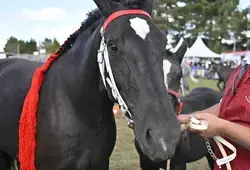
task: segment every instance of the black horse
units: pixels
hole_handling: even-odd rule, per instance
[[[212,63],[211,66],[211,72],[213,73],[217,73],[219,78],[217,84],[217,86],[220,91],[224,91],[226,84],[234,68],[228,67],[230,66],[225,66],[221,63]],[[220,84],[223,83],[223,87],[221,89]]]
[[[35,163],[37,170],[56,170],[61,169],[80,170],[92,170],[109,169],[109,158],[114,147],[116,138],[116,127],[112,109],[114,102],[119,102],[122,106],[123,110],[128,111],[127,118],[133,123],[135,136],[142,151],[154,161],[161,161],[170,158],[174,155],[176,146],[180,139],[181,134],[179,124],[164,81],[163,64],[163,57],[171,58],[178,55],[179,51],[172,55],[167,54],[165,47],[168,42],[163,32],[158,29],[146,12],[152,13],[153,0],[135,1],[129,0],[121,2],[112,0],[94,0],[99,9],[89,14],[88,18],[75,33],[70,36],[57,53],[60,57],[56,60],[47,72],[39,94],[40,98],[37,112],[36,147]],[[0,137],[0,170],[9,170],[9,159],[17,159],[18,151],[18,124],[24,100],[31,83],[32,76],[35,71],[42,63],[19,59],[5,59],[0,61]],[[111,14],[114,18],[110,20],[106,20]],[[188,46],[183,42],[183,48]],[[118,13],[121,9],[124,13]],[[104,20],[106,25],[103,28]]]
[[[214,165],[214,161],[209,154],[206,146],[205,139],[196,133],[186,131],[186,134],[180,142],[176,150],[175,156],[171,159],[170,168],[172,170],[186,170],[186,163],[197,161],[205,156],[207,159],[211,170],[213,169]],[[192,112],[205,109],[210,107],[219,102],[222,96],[222,93],[209,88],[202,87],[194,89],[188,94],[184,97],[180,98],[184,105],[183,104],[182,114],[188,114]],[[139,155],[140,161],[140,165],[142,170],[152,170],[167,169],[167,161],[157,162],[152,161],[144,154],[141,151],[136,140],[135,141],[135,145]],[[213,151],[215,143],[213,140],[210,140],[210,146]],[[177,104],[176,102],[173,104]]]

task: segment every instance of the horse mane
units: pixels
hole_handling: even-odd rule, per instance
[[[95,23],[97,21],[101,18],[102,18],[101,11],[100,13],[99,9],[94,9],[87,14],[87,18],[82,22],[80,28],[77,30],[67,38],[67,40],[61,45],[59,49],[56,53],[61,56],[62,55],[70,49],[73,45],[80,34]]]

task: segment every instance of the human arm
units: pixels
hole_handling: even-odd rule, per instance
[[[206,109],[209,112],[205,112],[203,111],[194,113],[193,116],[197,119],[206,121],[208,124],[208,129],[203,131],[204,130],[191,129],[190,127],[190,131],[197,132],[202,136],[207,137],[213,137],[218,135],[220,136],[224,136],[232,141],[249,150],[250,150],[250,127],[245,126],[232,122],[219,118],[216,114],[216,109],[217,111],[219,104],[215,105],[210,108]],[[180,116],[179,120],[184,118]],[[186,117],[185,121],[189,120]],[[181,121],[184,122],[184,121],[185,120]],[[210,114],[213,113],[215,114]]]
[[[221,119],[220,128],[220,135],[224,136],[236,143],[245,148],[246,149],[250,150],[250,127],[244,126],[236,123]]]
[[[198,130],[201,136],[208,137],[213,137],[218,135],[220,136],[224,136],[232,141],[249,150],[250,150],[250,127],[245,126],[232,122],[219,118],[217,116],[207,113],[202,113],[200,114],[194,114],[194,117],[198,119],[199,120],[203,120],[207,122],[208,124],[208,129],[203,131],[200,131]],[[194,129],[189,129],[192,131],[198,132]]]
[[[207,113],[212,114],[218,117],[220,110],[221,103],[217,103],[219,104],[216,104],[204,110],[199,111],[189,114],[182,114],[178,115],[178,119],[180,120],[181,124],[185,124],[189,122],[191,117],[190,116],[194,114],[196,114]]]
[[[219,104],[216,104],[206,109],[201,111],[195,112],[196,114],[203,113],[209,113],[214,115],[218,117],[219,115],[221,103],[217,103]]]

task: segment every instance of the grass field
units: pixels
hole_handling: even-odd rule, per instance
[[[117,138],[116,145],[111,157],[110,164],[110,170],[139,170],[139,162],[138,155],[135,148],[133,141],[133,134],[131,130],[127,127],[127,122],[123,115],[120,115],[116,117],[117,129]],[[188,165],[188,170],[209,170],[206,159],[204,158],[200,160],[189,164]],[[196,84],[190,81],[190,85],[191,89],[198,87],[208,87],[213,88],[217,90],[216,86],[216,82],[211,80],[200,80],[200,82]]]

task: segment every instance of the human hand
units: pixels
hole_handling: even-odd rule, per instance
[[[205,137],[213,137],[221,134],[223,130],[223,128],[225,124],[225,120],[218,118],[216,115],[208,113],[196,113],[192,115],[198,120],[202,120],[206,122],[207,122],[208,126],[209,127],[205,130],[199,130],[190,128],[190,131],[197,132],[202,136]]]
[[[204,130],[200,130],[189,128],[190,131],[198,133],[202,136],[205,137],[212,137],[218,135],[220,135],[222,131],[225,124],[225,120],[218,118],[216,115],[204,112],[196,112],[193,114],[185,114],[187,115],[182,114],[177,116],[177,117],[181,123],[182,124],[186,124],[190,122],[191,116],[195,117],[196,119],[206,121],[208,125],[208,129]]]
[[[177,117],[179,120],[181,124],[185,124],[189,123],[189,122],[191,118],[191,115],[193,114],[180,114],[178,115],[177,116]]]
[[[179,120],[181,125],[180,126],[182,132],[186,130],[188,127],[188,123],[190,122],[191,114],[179,114],[181,115],[177,115],[177,117]]]

